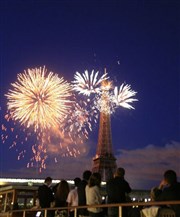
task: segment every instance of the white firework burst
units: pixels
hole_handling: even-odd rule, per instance
[[[134,107],[129,103],[134,103],[132,102],[137,101],[139,100],[131,97],[134,97],[135,96],[137,92],[136,92],[131,89],[131,85],[126,84],[125,86],[124,82],[120,87],[118,91],[118,87],[115,87],[114,90],[114,95],[113,99],[114,103],[118,106],[121,106],[128,109],[134,109]]]
[[[86,71],[82,74],[81,74],[78,72],[77,71],[74,77],[75,80],[71,83],[73,83],[73,89],[81,94],[87,95],[88,96],[92,93],[99,93],[100,89],[101,82],[108,79],[107,74],[108,73],[104,73],[99,79],[98,76],[99,72],[97,70],[96,74],[93,69],[90,75],[88,72],[88,70],[84,70]]]

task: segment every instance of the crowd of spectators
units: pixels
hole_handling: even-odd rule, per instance
[[[106,186],[106,200],[103,200],[101,188],[101,176],[98,172],[93,173],[89,170],[84,171],[82,177],[82,181],[78,176],[74,180],[74,188],[70,189],[69,183],[65,180],[61,180],[56,186],[52,187],[52,177],[47,177],[43,185],[39,187],[38,192],[39,204],[41,208],[48,208],[55,207],[58,208],[54,211],[51,210],[47,212],[48,217],[74,217],[74,210],[73,206],[80,206],[89,205],[88,209],[84,208],[78,208],[77,217],[119,217],[119,209],[116,207],[110,207],[105,209],[98,207],[91,207],[94,205],[99,205],[103,203],[112,204],[125,203],[129,202],[129,194],[132,190],[129,184],[125,178],[125,168],[118,168],[115,172],[113,178],[107,181]],[[161,180],[160,185],[151,189],[151,201],[180,201],[180,184],[177,180],[177,176],[175,171],[171,170],[167,170],[164,174],[162,181]],[[154,206],[150,207],[139,207],[137,210],[132,207],[123,207],[122,212],[122,217],[141,217],[139,216],[151,217],[158,216],[158,211],[164,208],[163,206]],[[176,213],[176,217],[180,217],[180,205],[167,205],[166,208],[172,209]],[[40,214],[43,217],[43,213]]]

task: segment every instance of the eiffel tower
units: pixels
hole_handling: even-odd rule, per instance
[[[112,178],[116,168],[117,168],[116,161],[116,159],[113,154],[112,145],[111,125],[110,113],[108,112],[102,112],[104,111],[100,112],[100,119],[99,128],[98,141],[96,153],[95,157],[93,159],[93,165],[92,172],[98,172],[101,174],[102,180],[103,181],[107,181],[111,178]],[[103,95],[102,93],[102,99],[104,100],[106,108],[109,109],[109,104],[106,92],[105,90]],[[102,85],[106,85],[108,83],[103,82]]]

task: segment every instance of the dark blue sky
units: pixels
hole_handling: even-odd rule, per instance
[[[80,0],[69,1],[59,0],[13,1],[1,0],[0,5],[1,22],[0,33],[0,49],[1,65],[0,69],[1,107],[1,122],[4,123],[4,114],[6,110],[6,99],[4,95],[10,87],[10,83],[15,82],[17,74],[28,68],[33,68],[45,65],[48,70],[57,73],[68,81],[72,81],[76,71],[83,72],[87,69],[103,72],[105,66],[114,83],[119,86],[124,80],[127,84],[131,84],[132,88],[138,92],[137,97],[139,101],[134,104],[136,110],[129,110],[121,108],[112,116],[113,149],[117,159],[118,166],[124,166],[129,180],[136,187],[149,186],[159,181],[164,169],[175,169],[180,176],[180,168],[177,164],[180,154],[180,127],[179,50],[179,14],[178,1],[174,0],[144,0],[118,1],[112,0],[88,0],[84,1]],[[20,163],[16,161],[17,155],[15,151],[9,150],[8,143],[0,145],[0,177],[9,176],[20,167],[19,171],[27,166],[24,162]],[[91,167],[91,158],[95,153],[97,140],[98,124],[90,135],[89,160],[85,165]],[[144,162],[143,160],[148,153],[153,162]],[[143,181],[134,181],[145,175],[148,179]],[[141,164],[143,172],[138,174],[139,168],[135,166]],[[125,155],[131,156],[129,162],[124,160],[129,158]],[[13,160],[5,163],[7,157]],[[83,168],[78,171],[82,172]],[[42,176],[46,175],[45,171]]]

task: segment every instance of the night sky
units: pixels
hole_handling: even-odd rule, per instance
[[[68,0],[0,0],[0,89],[1,125],[5,123],[4,115],[7,109],[7,100],[5,95],[11,87],[11,83],[15,82],[18,74],[29,68],[41,67],[46,66],[48,71],[52,71],[70,82],[74,79],[75,71],[81,72],[94,70],[103,73],[105,67],[112,81],[119,86],[124,82],[131,85],[132,89],[137,91],[138,102],[133,103],[135,110],[120,108],[111,116],[113,148],[117,161],[117,165],[126,168],[126,177],[132,188],[147,189],[159,184],[166,169],[174,169],[180,178],[180,168],[179,164],[180,156],[180,91],[179,86],[180,82],[179,69],[179,39],[178,0],[129,0],[125,1],[117,0],[76,0],[72,1]],[[49,175],[58,179],[65,178],[72,179],[77,176],[81,177],[83,170],[92,168],[92,159],[96,151],[98,123],[89,134],[89,138],[85,145],[85,151],[77,158],[59,158],[58,163],[54,163],[50,152],[47,164],[47,169],[39,174],[36,168],[26,169],[26,165],[31,153],[30,147],[26,144],[27,153],[23,159],[17,160],[17,148],[9,149],[10,144],[9,140],[0,144],[0,177],[19,177],[44,178]]]

